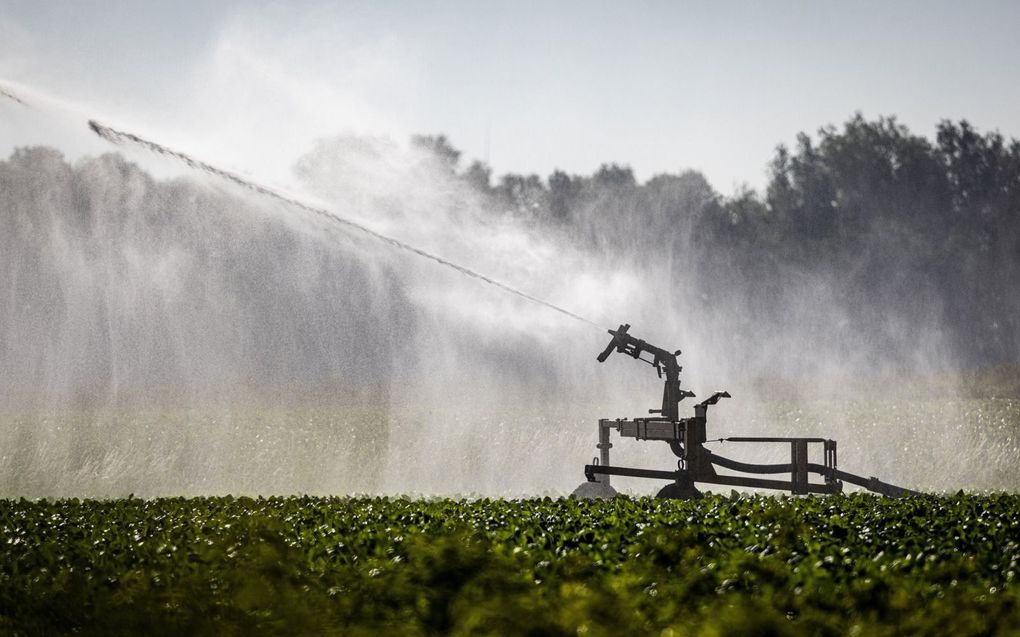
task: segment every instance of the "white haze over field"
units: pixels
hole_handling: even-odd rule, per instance
[[[494,214],[475,192],[406,140],[416,104],[404,100],[419,77],[413,52],[394,40],[358,36],[337,43],[332,30],[307,28],[300,38],[284,37],[259,14],[243,14],[220,33],[204,64],[180,82],[182,90],[159,110],[121,95],[62,101],[23,82],[0,81],[26,104],[0,97],[0,127],[21,146],[47,145],[64,152],[73,170],[51,155],[13,156],[1,177],[0,203],[8,217],[0,289],[10,300],[0,316],[0,448],[0,496],[104,496],[221,493],[385,493],[517,495],[566,494],[583,480],[582,467],[594,454],[599,417],[635,417],[658,405],[662,388],[650,367],[616,355],[600,366],[595,360],[609,334],[385,244],[134,147],[112,147],[87,130],[89,117],[139,135],[294,196],[610,327],[629,322],[634,335],[666,348],[682,348],[683,384],[701,397],[723,387],[735,395],[710,412],[709,437],[741,434],[826,436],[840,440],[840,468],[919,488],[1003,488],[1001,469],[1015,453],[966,435],[962,420],[987,417],[962,401],[923,403],[845,400],[848,380],[886,367],[867,333],[832,312],[832,293],[823,277],[806,277],[791,294],[790,324],[764,327],[741,361],[717,358],[735,322],[754,320],[743,308],[718,308],[671,274],[670,262],[685,255],[657,253],[640,262],[614,260],[542,234],[515,217]],[[950,368],[937,324],[904,326],[902,352],[921,376]],[[614,439],[614,463],[667,469],[677,461],[663,444]],[[804,383],[774,397],[756,381],[773,374]],[[783,449],[757,453],[726,448],[721,452],[740,459],[782,461]],[[654,493],[654,481],[618,481],[636,493]],[[681,227],[679,247],[697,239]]]
[[[97,215],[77,238],[63,223],[62,196],[8,188],[17,218],[27,225],[26,241],[43,239],[40,258],[53,260],[61,293],[59,318],[47,324],[10,317],[7,322],[6,385],[12,447],[36,446],[31,456],[8,454],[3,459],[13,483],[42,494],[199,491],[380,490],[386,492],[537,492],[569,488],[552,480],[578,482],[593,426],[579,390],[588,386],[607,400],[615,384],[634,388],[635,382],[596,377],[592,354],[609,338],[604,332],[449,270],[196,172],[128,147],[123,150],[153,173],[174,178],[165,187],[207,193],[195,210],[152,208],[169,205],[141,173],[127,177],[113,159],[79,161]],[[431,157],[386,139],[342,136],[321,142],[297,164],[306,186],[301,196],[379,231],[581,313],[599,318],[607,300],[623,306],[640,304],[640,285],[631,273],[609,270],[569,247],[550,245],[520,224],[485,213],[476,194],[444,172]],[[189,247],[163,245],[167,223],[187,238],[191,249],[260,253],[242,268],[265,267],[281,289],[265,291],[270,302],[247,314],[216,285],[193,298],[196,279],[219,280],[223,273],[205,272]],[[29,117],[50,117],[74,137],[73,120],[86,131],[83,110],[19,87]],[[286,441],[291,409],[309,418],[300,435],[332,440],[332,446],[312,445],[320,464],[315,481],[299,478],[305,462]],[[323,396],[303,358],[309,353],[293,344],[305,328],[321,343],[340,397]],[[29,256],[15,233],[9,256],[12,298],[43,283],[20,267]],[[294,263],[266,263],[267,224],[291,236]],[[316,299],[316,281],[333,274],[347,295],[333,300],[341,321]],[[275,418],[274,445],[249,440],[241,418]],[[267,334],[261,345],[279,351],[266,370],[244,331],[246,321]],[[343,439],[337,429],[384,428],[384,446]],[[371,284],[351,290],[348,266]],[[167,431],[153,433],[162,426],[149,404],[165,410]],[[345,458],[358,443],[370,448],[364,457]],[[340,254],[329,273],[323,252]],[[555,456],[577,456],[576,463],[554,462]],[[659,388],[644,386],[653,404]],[[87,459],[79,458],[82,445],[93,449]],[[245,408],[254,399],[260,415]]]

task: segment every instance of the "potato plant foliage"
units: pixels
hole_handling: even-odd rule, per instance
[[[1010,494],[931,496],[894,500],[859,494],[835,497],[777,498],[731,494],[691,502],[619,498],[613,501],[531,500],[426,500],[314,497],[0,501],[0,632],[11,634],[302,634],[769,635],[1020,634],[1020,595],[1015,580],[1020,550],[1020,496]]]

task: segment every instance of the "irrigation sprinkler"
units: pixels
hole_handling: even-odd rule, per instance
[[[761,444],[788,444],[790,449],[790,462],[783,464],[752,464],[729,459],[705,448],[708,408],[731,395],[725,391],[718,391],[694,406],[694,417],[680,418],[679,402],[696,396],[680,387],[679,350],[670,352],[629,335],[630,324],[624,324],[615,330],[608,331],[614,337],[596,360],[604,363],[614,351],[653,365],[660,379],[665,377],[661,408],[648,410],[653,416],[629,419],[601,419],[598,423],[598,457],[583,469],[587,480],[572,493],[577,498],[612,498],[618,493],[610,484],[610,476],[625,476],[669,481],[656,495],[665,498],[692,499],[702,496],[695,483],[702,483],[788,491],[796,495],[815,493],[824,494],[842,493],[844,481],[892,498],[917,493],[879,480],[848,473],[837,468],[837,445],[835,440],[809,437],[734,437],[714,439],[721,442]],[[664,441],[679,459],[675,471],[615,466],[610,463],[611,433],[613,429],[622,437],[646,441]],[[824,458],[821,464],[809,461],[809,451],[819,447]],[[789,479],[769,479],[752,476],[789,473]],[[716,466],[734,473],[718,474]],[[821,481],[809,480],[812,475],[820,477]]]

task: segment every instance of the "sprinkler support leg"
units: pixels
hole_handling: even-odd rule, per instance
[[[610,466],[610,455],[609,450],[613,446],[610,440],[610,429],[615,427],[615,423],[607,419],[599,419],[599,440],[597,447],[600,453],[600,465],[605,466]],[[610,474],[603,474],[595,479],[608,487],[610,486]]]
[[[581,484],[572,492],[571,497],[578,499],[593,499],[597,498],[608,499],[615,497],[618,493],[610,484],[610,474],[599,474],[595,476],[588,476],[589,480]],[[600,419],[598,425],[598,442],[596,446],[599,451],[598,464],[606,467],[610,466],[610,449],[613,445],[610,441],[610,430],[618,427],[618,422],[606,419]]]

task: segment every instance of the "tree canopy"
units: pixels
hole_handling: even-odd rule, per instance
[[[641,184],[628,166],[608,162],[590,175],[574,175],[558,170],[547,176],[506,174],[490,185],[491,169],[477,161],[458,174],[479,191],[495,214],[519,215],[538,227],[616,257],[687,251],[683,264],[697,266],[696,285],[711,285],[719,295],[719,280],[727,282],[721,293],[744,301],[765,319],[783,315],[785,298],[798,273],[824,277],[853,320],[906,324],[937,314],[962,362],[972,366],[1016,361],[1020,353],[1020,298],[1015,281],[1020,280],[1020,143],[997,132],[980,133],[967,121],[939,123],[934,141],[915,134],[892,116],[869,120],[857,113],[840,127],[825,126],[812,135],[800,133],[793,148],[778,146],[769,167],[769,180],[763,193],[744,190],[723,198],[699,172],[657,175]],[[436,150],[447,163],[460,157],[441,136]]]

